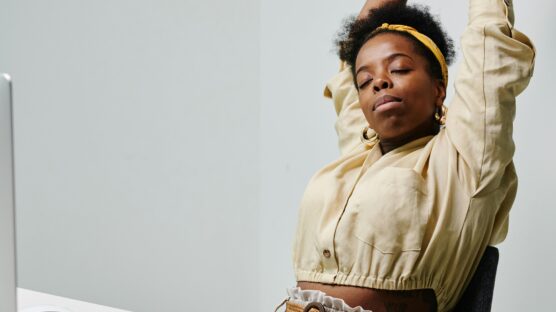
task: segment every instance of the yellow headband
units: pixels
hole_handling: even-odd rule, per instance
[[[445,58],[443,54],[433,40],[427,36],[419,32],[414,28],[409,26],[384,23],[372,32],[375,33],[380,30],[391,30],[396,31],[405,32],[410,34],[427,47],[434,55],[437,59],[441,67],[444,85],[447,86],[448,82],[448,69],[447,64]]]

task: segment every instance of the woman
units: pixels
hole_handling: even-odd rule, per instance
[[[450,311],[458,302],[486,247],[503,241],[507,231],[509,211],[515,197],[517,181],[512,160],[514,150],[512,127],[515,110],[515,98],[527,85],[532,74],[534,50],[528,38],[513,28],[513,11],[509,0],[469,0],[469,25],[462,38],[462,63],[455,81],[456,92],[448,114],[443,107],[448,79],[447,66],[454,54],[451,43],[433,17],[424,8],[406,6],[403,0],[368,0],[358,20],[347,25],[345,35],[339,39],[339,54],[343,62],[342,71],[327,84],[325,94],[333,100],[338,114],[337,128],[342,155],[339,159],[323,168],[311,179],[301,203],[293,258],[298,287],[290,290],[287,311],[302,311],[311,307],[326,307],[328,311]]]

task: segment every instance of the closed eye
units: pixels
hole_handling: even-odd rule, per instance
[[[399,74],[403,74],[407,73],[411,71],[411,69],[394,69],[396,70],[392,70],[391,73]]]
[[[359,89],[362,89],[366,87],[372,80],[373,79],[369,79],[365,81],[358,86]]]

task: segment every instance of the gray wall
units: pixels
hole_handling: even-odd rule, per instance
[[[242,305],[246,310],[255,311],[257,294],[257,235],[259,108],[259,2],[253,0],[209,2],[156,0],[128,1],[15,1],[2,1],[0,12],[0,69],[12,73],[15,89],[16,161],[18,216],[19,286],[136,311],[203,311],[208,301],[220,309]]]
[[[321,96],[325,81],[336,72],[338,62],[332,50],[332,40],[344,16],[357,12],[363,1],[296,1],[246,0],[206,2],[157,0],[77,1],[0,0],[0,71],[10,72],[15,79],[16,149],[20,286],[135,311],[204,311],[207,301],[230,311],[269,311],[285,297],[285,289],[295,283],[291,266],[291,241],[296,222],[298,203],[311,174],[338,155],[333,126],[335,115],[331,104]],[[556,171],[550,135],[556,133],[555,108],[549,92],[555,64],[556,46],[553,39],[555,2],[546,0],[516,1],[517,26],[532,38],[538,47],[536,74],[529,89],[519,98],[515,132],[518,149],[515,160],[521,181],[507,241],[500,246],[501,254],[493,311],[548,310],[551,305],[552,280],[555,275],[556,252],[550,239],[556,236],[553,196]],[[466,1],[425,0],[441,18],[456,41],[466,24]],[[450,75],[456,75],[457,65],[453,65]]]

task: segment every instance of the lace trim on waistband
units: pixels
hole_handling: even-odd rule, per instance
[[[361,307],[352,308],[344,302],[344,300],[326,295],[325,293],[317,290],[303,290],[299,287],[295,287],[287,290],[291,302],[296,304],[305,305],[312,302],[318,302],[322,304],[326,308],[327,312],[373,312],[369,310],[365,310]]]

